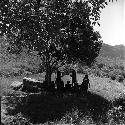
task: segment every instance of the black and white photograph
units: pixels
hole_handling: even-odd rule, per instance
[[[1,109],[1,125],[125,125],[125,0],[0,0],[0,87]]]

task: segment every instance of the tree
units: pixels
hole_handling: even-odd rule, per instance
[[[88,65],[91,65],[92,63],[98,55],[102,43],[100,34],[94,31],[93,27],[96,23],[99,24],[100,14],[100,9],[106,7],[104,6],[108,3],[103,0],[90,0],[86,1],[78,0],[71,1],[73,0],[1,0],[0,7],[0,22],[1,32],[0,30],[1,35],[6,34],[9,39],[11,39],[11,46],[10,51],[19,54],[23,47],[28,48],[29,52],[33,50],[38,51],[39,56],[40,55],[46,70],[46,79],[50,84],[51,79],[51,75],[53,71],[63,65],[67,62],[75,62],[80,61],[84,62]]]

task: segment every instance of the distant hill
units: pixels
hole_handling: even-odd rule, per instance
[[[115,58],[125,59],[125,46],[123,45],[117,45],[113,46],[103,43],[102,47],[100,51],[100,56],[104,57]]]

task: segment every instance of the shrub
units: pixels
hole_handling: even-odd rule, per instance
[[[117,81],[119,82],[123,82],[124,81],[124,77],[120,75],[119,77],[118,75]]]
[[[112,108],[108,110],[107,115],[109,125],[125,125],[125,95],[124,94],[122,95],[117,99],[114,100],[112,104]]]
[[[73,109],[72,112],[68,112],[63,116],[61,120],[53,122],[54,123],[50,125],[95,125],[91,117],[91,116],[86,115],[85,117],[78,109]],[[49,125],[51,124],[47,124],[45,125]]]
[[[4,124],[5,125],[32,125],[34,124],[30,123],[30,120],[26,118],[20,113],[18,113],[18,114],[14,116],[10,116],[5,119]]]
[[[121,75],[121,70],[117,69],[114,70],[109,72],[109,77],[113,80],[117,80],[117,76],[120,75]]]
[[[99,69],[103,68],[104,65],[105,67],[105,64],[101,63],[99,64],[97,64],[97,65]]]
[[[110,75],[111,80],[116,80],[116,76],[112,74],[111,77]]]
[[[124,72],[123,70],[122,75],[124,78],[125,80],[125,70]]]
[[[119,107],[114,107],[108,111],[107,115],[109,124],[112,125],[110,124],[123,125],[125,124],[125,112],[123,111],[123,107],[121,106],[117,106]]]

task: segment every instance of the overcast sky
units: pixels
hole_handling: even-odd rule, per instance
[[[117,0],[117,2],[114,1],[116,0],[114,0],[113,4],[111,1],[108,5],[107,7],[102,10],[101,15],[100,23],[101,25],[100,27],[96,27],[95,29],[100,31],[100,33],[102,37],[103,42],[109,44],[109,45],[113,45],[124,44],[125,46],[125,0]]]

